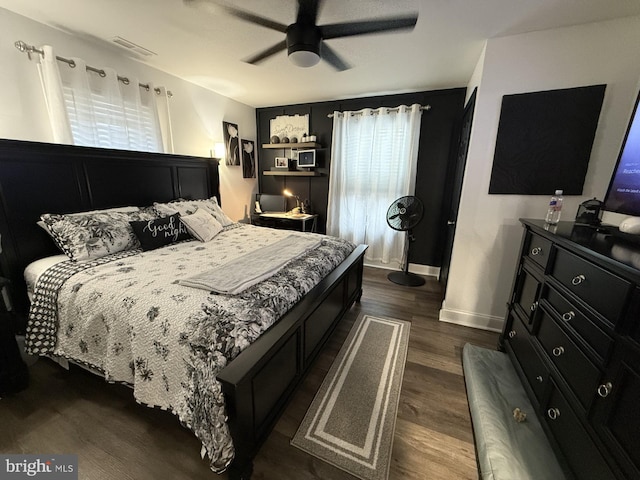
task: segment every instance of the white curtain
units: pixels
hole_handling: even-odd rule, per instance
[[[51,46],[44,46],[42,49],[44,53],[38,66],[47,109],[55,143],[68,144],[73,144],[73,137],[65,103],[64,93],[56,58]]]
[[[386,212],[394,200],[402,196],[414,194],[421,115],[421,107],[415,104],[410,107],[402,105],[396,109],[381,108],[376,110],[366,109],[356,112],[334,112],[327,224],[327,233],[347,239],[357,244],[363,243],[370,245],[364,258],[372,263],[402,263],[406,234],[392,229],[386,223]]]
[[[43,49],[45,55],[40,64],[40,73],[55,141],[78,145],[155,152],[164,152],[165,148],[158,109],[157,97],[166,97],[166,90],[161,89],[158,96],[152,84],[142,88],[136,78],[129,78],[128,84],[120,80],[114,69],[103,68],[104,75],[88,70],[85,60],[74,58],[75,68],[64,64],[60,68],[52,48],[46,45]],[[162,107],[163,113],[168,116],[168,107]],[[167,144],[172,148],[171,141],[167,140]]]
[[[162,87],[156,87],[157,98],[157,106],[161,135],[165,154],[166,153],[174,153],[174,148],[171,122],[170,117],[169,93],[166,88],[161,86]]]

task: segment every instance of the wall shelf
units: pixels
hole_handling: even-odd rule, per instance
[[[298,171],[286,170],[278,171],[271,170],[267,171],[263,171],[263,175],[268,176],[296,176],[311,177],[322,176],[321,172],[311,171]]]
[[[262,148],[267,149],[287,149],[310,148],[320,148],[320,144],[313,142],[305,142],[303,143],[289,143],[267,144],[262,144]]]

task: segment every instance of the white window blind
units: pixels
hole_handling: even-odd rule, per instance
[[[147,105],[142,105],[138,107],[130,101],[125,101],[121,104],[114,104],[105,96],[92,91],[90,104],[75,95],[72,87],[68,85],[63,86],[64,97],[75,145],[157,152],[162,151],[159,147],[161,142],[157,135],[157,123],[154,117],[154,109]]]

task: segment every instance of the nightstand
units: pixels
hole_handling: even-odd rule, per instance
[[[0,292],[1,290],[0,301],[0,396],[16,393],[27,387],[29,382],[29,376],[27,367],[21,356],[14,332],[14,323],[11,317],[10,305],[8,301],[7,285],[9,284],[9,280],[0,276]]]
[[[9,297],[8,288],[10,281],[6,278],[0,276],[0,318],[7,316],[12,309]]]

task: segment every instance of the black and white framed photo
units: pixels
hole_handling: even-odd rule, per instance
[[[288,168],[288,158],[284,157],[276,157],[275,160],[275,167],[278,168]]]
[[[254,142],[250,140],[242,139],[241,143],[242,147],[242,162],[243,178],[252,178],[256,177],[256,172],[255,149]]]
[[[238,125],[232,123],[223,121],[223,132],[226,151],[225,164],[231,166],[240,166],[239,137]]]

